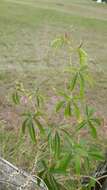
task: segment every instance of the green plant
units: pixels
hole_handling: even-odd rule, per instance
[[[59,120],[50,124],[47,117],[45,117],[46,108],[43,103],[44,96],[40,92],[40,88],[38,88],[32,92],[25,89],[22,84],[17,84],[16,89],[13,95],[13,100],[15,104],[20,104],[25,105],[25,110],[23,115],[25,118],[22,125],[22,133],[25,134],[27,129],[29,133],[32,141],[36,146],[38,152],[39,158],[37,162],[37,168],[38,176],[42,178],[45,182],[50,190],[68,190],[81,188],[81,179],[83,176],[87,176],[91,179],[89,184],[90,188],[97,180],[90,176],[91,163],[103,159],[101,151],[98,148],[97,144],[95,145],[96,140],[97,136],[97,127],[101,125],[101,121],[96,117],[94,109],[87,105],[85,97],[85,93],[88,85],[92,83],[86,52],[82,49],[82,44],[78,47],[74,48],[72,41],[68,35],[69,34],[64,34],[64,35],[56,39],[52,42],[52,46],[57,52],[57,49],[61,48],[67,51],[70,61],[65,69],[67,80],[66,84],[62,85],[62,90],[55,89],[57,96],[58,101],[55,107],[55,114],[59,115]],[[75,64],[72,60],[72,54],[76,55],[77,61],[76,59]]]

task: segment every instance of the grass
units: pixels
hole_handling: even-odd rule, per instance
[[[107,56],[106,52],[107,48],[107,13],[106,15],[107,5],[99,5],[90,0],[58,0],[60,1],[52,0],[40,0],[36,1],[32,0],[0,0],[0,105],[0,117],[2,121],[1,126],[5,124],[5,129],[10,129],[9,132],[5,132],[6,137],[4,140],[4,130],[1,129],[0,141],[3,141],[3,156],[20,165],[23,166],[23,159],[16,160],[19,155],[10,154],[11,152],[10,147],[13,142],[13,149],[15,149],[16,144],[14,145],[18,130],[16,130],[21,125],[15,121],[19,118],[19,110],[11,105],[10,95],[13,90],[16,81],[22,81],[27,86],[31,87],[42,81],[47,81],[43,89],[45,93],[49,92],[50,94],[52,84],[55,86],[59,86],[63,78],[61,71],[65,65],[65,56],[60,54],[60,58],[54,56],[50,49],[50,42],[58,35],[66,31],[72,34],[75,43],[78,44],[82,40],[89,55],[89,62],[92,68],[96,82],[95,88],[89,91],[87,95],[89,101],[94,104],[99,114],[99,111],[106,119],[107,113],[107,86],[106,88],[107,80],[107,63],[106,65]],[[29,157],[31,153],[29,150],[26,156],[26,166],[29,166]],[[52,56],[50,59],[47,55],[50,50]],[[14,112],[17,119],[14,118]]]

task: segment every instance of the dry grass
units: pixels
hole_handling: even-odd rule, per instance
[[[58,35],[66,31],[72,35],[76,44],[82,40],[89,55],[89,63],[93,71],[96,84],[94,88],[87,93],[88,101],[95,105],[97,112],[106,118],[107,114],[107,65],[106,66],[107,54],[106,52],[107,48],[107,13],[106,15],[107,5],[97,5],[95,2],[86,0],[58,0],[60,1],[52,0],[40,0],[36,1],[32,0],[1,0],[0,5],[0,117],[2,121],[1,127],[4,123],[9,132],[4,135],[4,131],[1,129],[0,141],[3,141],[3,155],[19,165],[23,165],[24,164],[29,167],[29,159],[31,153],[31,149],[26,153],[27,147],[23,150],[21,154],[15,152],[15,154],[11,153],[10,147],[13,142],[13,150],[15,150],[16,144],[14,144],[17,134],[17,130],[20,126],[19,115],[20,110],[13,106],[11,102],[11,94],[15,85],[15,81],[21,81],[29,88],[33,88],[37,84],[44,80],[47,81],[43,87],[43,90],[46,95],[51,93],[52,85],[57,87],[63,80],[63,75],[61,72],[66,64],[65,55],[61,54],[57,57],[51,52],[49,57],[46,56],[50,50],[50,42]],[[19,145],[19,151],[22,146],[23,145]],[[26,154],[26,162],[24,159]],[[15,134],[12,134],[14,130]],[[25,145],[24,142],[21,144]],[[34,159],[34,157],[30,159]]]

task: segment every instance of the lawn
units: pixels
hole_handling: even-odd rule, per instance
[[[13,143],[17,137],[17,132],[20,125],[18,118],[19,110],[12,105],[11,94],[15,85],[15,82],[19,81],[24,83],[26,87],[33,88],[37,84],[46,81],[43,87],[44,93],[50,92],[52,84],[55,87],[60,84],[63,77],[63,73],[61,73],[65,65],[65,58],[63,54],[60,54],[60,57],[53,55],[50,45],[51,41],[57,36],[66,32],[70,33],[76,45],[83,41],[83,45],[87,52],[89,57],[89,63],[94,74],[94,78],[96,81],[95,86],[90,90],[87,93],[88,100],[96,107],[97,112],[104,116],[106,122],[107,112],[107,48],[107,5],[100,5],[90,0],[20,0],[0,0],[0,112],[1,126],[5,127],[9,131],[5,137],[3,136],[4,130],[1,129],[1,135],[0,140],[3,145],[3,155],[9,159],[20,165],[23,165],[23,160],[20,156],[18,160],[17,157],[12,155],[21,155],[13,151],[14,147]],[[29,164],[29,159],[30,151],[26,157],[26,161],[25,165]],[[13,144],[13,149],[10,150],[10,144]],[[26,150],[23,150],[23,158]],[[12,131],[16,131],[14,136]],[[18,146],[20,147],[20,142]],[[50,51],[50,55],[48,55]]]

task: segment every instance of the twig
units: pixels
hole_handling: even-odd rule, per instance
[[[97,178],[97,180],[100,180],[104,178],[107,178],[107,175],[103,175],[103,176]]]

